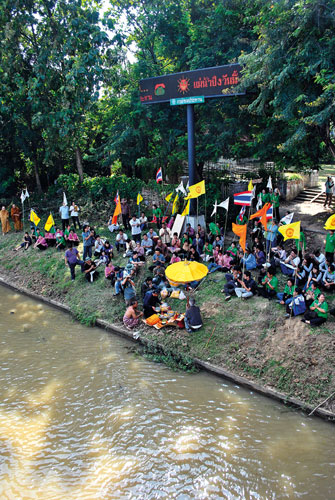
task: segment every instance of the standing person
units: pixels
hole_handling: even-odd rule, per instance
[[[271,195],[271,200],[273,207],[273,212],[274,218],[278,221],[280,221],[280,214],[279,210],[280,202],[280,196],[281,194],[278,188],[275,188],[274,192]]]
[[[333,230],[330,230],[327,235],[326,241],[325,252],[326,260],[327,260],[331,263],[335,262],[334,261],[335,241],[335,235]]]
[[[2,232],[3,236],[11,230],[11,228],[9,222],[9,214],[5,206],[2,206],[2,208],[0,212],[0,217],[2,228]]]
[[[133,238],[135,242],[140,242],[141,240],[141,225],[140,220],[135,216],[137,215],[133,215],[129,223],[131,227],[131,233]]]
[[[162,223],[162,227],[159,231],[159,235],[161,240],[163,244],[170,246],[171,240],[171,230],[168,228],[167,227],[166,222]]]
[[[90,226],[86,225],[85,224],[82,235],[83,241],[83,259],[85,262],[87,257],[92,257],[92,247],[94,244],[94,232],[90,230]]]
[[[133,298],[130,302],[130,304],[127,308],[125,313],[123,317],[123,324],[127,327],[125,328],[131,329],[138,326],[139,322],[139,318],[143,316],[143,312],[139,312],[137,309],[139,303],[135,300]]]
[[[186,312],[184,320],[186,330],[190,333],[194,330],[198,330],[199,329],[203,326],[203,322],[201,316],[200,309],[199,307],[195,305],[195,300],[192,296],[189,300],[189,304],[186,309]]]
[[[62,229],[64,233],[65,229],[69,224],[69,208],[65,202],[63,202],[62,206],[59,208],[59,212],[61,216],[62,224]]]
[[[270,254],[269,253],[271,249],[272,248],[276,246],[276,242],[278,230],[278,226],[276,224],[276,219],[271,219],[267,224],[267,229],[265,233],[266,243],[266,254]]]
[[[23,228],[23,226],[21,218],[21,213],[19,208],[14,204],[13,203],[11,210],[11,217],[13,221],[14,225],[15,232],[21,231]]]
[[[329,209],[332,202],[333,193],[334,189],[334,183],[332,177],[328,176],[327,179],[327,181],[325,183],[325,187],[326,199],[324,205],[325,208],[328,202],[328,204]]]
[[[163,214],[161,209],[155,204],[153,204],[153,222],[157,222],[156,223],[159,230],[161,228],[162,218]]]
[[[82,272],[83,272],[84,261],[80,260],[80,255],[77,249],[78,248],[73,247],[73,246],[72,242],[69,242],[69,248],[65,253],[65,265],[68,265],[70,269],[71,275],[71,280],[74,281],[75,279],[75,266],[80,264]]]
[[[130,229],[129,223],[130,215],[130,208],[128,204],[127,199],[123,198],[121,201],[121,211],[123,224],[125,229]]]
[[[76,224],[78,225],[78,229],[80,228],[79,215],[79,207],[73,202],[72,201],[70,208],[70,213],[73,223],[74,229],[76,229]]]

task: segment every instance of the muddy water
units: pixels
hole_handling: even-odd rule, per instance
[[[206,374],[190,375],[172,372],[163,366],[151,363],[129,352],[129,343],[97,329],[87,329],[76,323],[67,315],[0,287],[0,499],[86,500],[125,499],[276,499],[284,498],[335,499],[334,480],[335,465],[334,448],[334,426],[317,419],[309,419],[278,404]]]

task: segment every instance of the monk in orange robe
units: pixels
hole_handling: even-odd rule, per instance
[[[19,208],[14,204],[13,203],[11,210],[11,217],[13,221],[15,231],[21,231],[23,228],[23,226],[21,218],[21,213]]]
[[[9,214],[5,206],[2,206],[2,208],[0,211],[0,217],[2,228],[2,233],[3,235],[10,231],[11,228],[9,222]]]

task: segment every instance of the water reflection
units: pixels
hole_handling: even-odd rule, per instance
[[[333,459],[334,433],[332,425],[292,412],[283,412],[283,407],[218,379],[203,374],[191,375],[172,373],[164,367],[133,356],[128,352],[127,343],[100,330],[83,328],[66,315],[0,288],[0,499],[46,499],[83,500],[128,498],[145,499],[208,499],[217,498],[276,499],[285,498],[332,499],[335,464]]]

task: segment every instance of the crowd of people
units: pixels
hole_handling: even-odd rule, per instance
[[[173,219],[166,222],[158,205],[153,205],[153,218],[150,222],[144,212],[140,216],[132,215],[127,200],[121,199],[123,229],[112,221],[112,216],[107,222],[107,228],[112,233],[116,232],[114,247],[109,239],[101,237],[89,223],[79,224],[79,208],[73,201],[69,208],[64,202],[59,210],[62,227],[53,227],[44,232],[32,224],[31,233],[26,232],[22,242],[14,250],[26,250],[31,246],[42,251],[51,246],[58,251],[64,251],[65,264],[70,268],[71,281],[75,280],[75,270],[78,265],[89,283],[98,279],[100,270],[114,289],[114,296],[123,296],[127,306],[124,321],[125,326],[132,328],[137,325],[142,315],[146,318],[153,314],[160,302],[174,291],[164,273],[167,265],[184,260],[202,262],[208,266],[209,273],[221,272],[225,273],[226,282],[222,290],[226,301],[236,297],[246,300],[255,295],[276,301],[284,307],[286,318],[303,315],[302,320],[312,326],[319,325],[326,321],[329,312],[335,314],[333,309],[329,310],[325,295],[332,294],[335,289],[335,266],[334,262],[335,242],[335,231],[328,231],[325,248],[308,251],[306,247],[306,237],[301,229],[300,239],[284,245],[282,236],[278,230],[281,224],[279,210],[279,190],[269,193],[264,189],[260,195],[262,203],[267,203],[270,197],[276,210],[265,231],[257,218],[253,223],[245,251],[234,240],[227,244],[224,240],[224,229],[212,221],[206,228],[199,225],[194,228],[188,222],[182,235],[172,231]],[[19,209],[13,205],[10,215],[18,231],[22,226]],[[139,272],[143,267],[151,272],[140,285],[140,297],[136,290],[136,282]],[[188,330],[199,328],[199,314],[189,321]],[[287,283],[280,289],[278,275],[287,277]],[[2,207],[3,230],[9,220]],[[123,257],[122,265],[116,265],[116,255]],[[77,247],[81,240],[83,245],[82,259]],[[138,311],[139,298],[143,302],[143,313]],[[274,197],[278,197],[278,206],[276,207]]]

